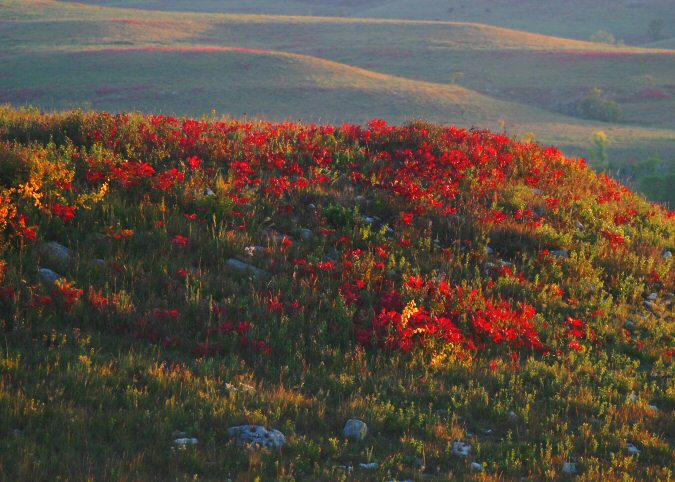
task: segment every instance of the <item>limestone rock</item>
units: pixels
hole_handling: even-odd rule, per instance
[[[344,427],[343,432],[344,436],[349,439],[355,441],[360,441],[364,440],[367,435],[368,429],[366,423],[360,420],[354,419],[349,419],[346,423]]]
[[[286,439],[283,433],[275,429],[269,430],[264,427],[255,425],[242,425],[228,428],[228,435],[236,440],[237,445],[244,446],[250,446],[258,448],[267,448],[280,449],[286,445]]]
[[[226,261],[227,266],[235,269],[241,271],[247,271],[251,273],[257,277],[264,277],[269,273],[262,269],[249,264],[238,260],[233,258],[231,258]]]
[[[38,271],[38,276],[41,281],[46,284],[51,285],[55,284],[59,279],[63,279],[65,278],[52,270],[47,268],[40,268]]]
[[[54,241],[50,241],[41,246],[41,250],[44,255],[52,260],[65,263],[71,260],[73,255],[72,250],[63,245],[59,243]]]

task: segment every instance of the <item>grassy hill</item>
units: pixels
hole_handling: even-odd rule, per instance
[[[74,112],[54,114],[0,107],[0,328],[5,343],[0,355],[0,480],[388,480],[392,479],[457,480],[670,480],[673,476],[673,315],[675,223],[671,213],[554,149],[513,141],[501,135],[419,122],[395,128],[378,119],[365,126],[334,126]],[[278,449],[240,446],[230,428],[243,423],[282,431],[286,443]],[[343,428],[350,418],[367,423],[365,438],[344,435]]]
[[[496,2],[492,0],[426,0],[302,1],[258,0],[243,2],[231,0],[87,0],[83,3],[131,8],[141,8],[155,10],[198,11],[228,13],[248,13],[290,15],[327,15],[359,17],[415,19],[473,22],[550,35],[587,40],[600,29],[606,31],[630,44],[638,44],[652,41],[655,33],[668,37],[675,35],[675,16],[670,0],[649,0],[637,2],[632,0],[574,0],[563,2],[552,0],[523,0]],[[649,24],[655,21],[662,21],[662,26],[655,31]]]
[[[418,116],[433,121],[506,130],[512,134],[532,134],[540,142],[558,145],[570,154],[602,158],[593,153],[593,136],[600,130],[607,134],[612,172],[627,176],[639,172],[639,162],[657,155],[664,174],[672,171],[675,133],[675,50],[616,46],[560,38],[474,23],[266,15],[214,14],[121,9],[62,2],[4,0],[0,28],[1,52],[7,68],[0,68],[0,101],[58,109],[89,107],[113,111],[128,110],[195,115],[209,114],[212,109],[237,116],[247,114],[269,118],[360,122],[377,115],[397,124]],[[598,86],[610,102],[616,102],[622,114],[617,122],[593,122],[573,117],[578,100]]]

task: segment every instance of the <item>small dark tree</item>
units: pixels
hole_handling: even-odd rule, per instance
[[[583,97],[577,101],[575,108],[576,115],[582,118],[602,121],[605,122],[616,122],[620,118],[621,112],[619,105],[615,101],[605,98],[603,90],[597,87],[595,87]]]
[[[665,25],[664,19],[655,19],[649,22],[648,31],[649,36],[652,40],[657,41],[666,37],[663,32]]]

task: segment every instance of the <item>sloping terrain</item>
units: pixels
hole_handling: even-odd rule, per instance
[[[647,158],[654,158],[658,167],[648,173],[668,179],[673,169],[675,114],[675,51],[616,46],[560,38],[474,23],[293,16],[218,14],[121,9],[45,0],[3,0],[0,24],[0,53],[5,63],[0,68],[0,101],[59,109],[91,107],[113,111],[136,109],[180,115],[247,114],[268,118],[360,122],[377,115],[397,124],[417,117],[467,126],[489,127],[562,147],[568,154],[591,157],[594,164],[627,177],[639,175],[638,186],[647,171],[642,165]],[[609,102],[615,102],[620,115],[613,122],[595,122],[578,119],[577,102],[597,87]],[[670,199],[662,188],[650,193],[661,201]],[[599,148],[594,139],[606,139]]]
[[[345,121],[363,123],[374,115],[400,123],[419,118],[440,122],[452,122],[467,127],[503,128],[515,136],[535,132],[548,142],[580,152],[591,145],[589,131],[604,129],[613,140],[612,150],[639,152],[643,149],[666,154],[675,140],[673,131],[574,122],[570,118],[514,103],[497,100],[455,85],[445,85],[411,80],[372,72],[307,56],[244,49],[208,48],[160,48],[148,47],[37,53],[28,57],[16,56],[7,58],[14,68],[0,79],[0,86],[5,86],[4,100],[20,99],[24,102],[59,110],[73,107],[130,111],[136,110],[159,113],[199,115],[213,111],[236,117],[247,115],[279,120],[290,118],[337,123]]]
[[[567,0],[563,2],[552,0],[519,0],[505,1],[483,0],[417,0],[313,1],[255,0],[244,2],[232,0],[83,0],[88,4],[157,10],[196,11],[228,13],[247,13],[293,15],[327,15],[359,17],[438,20],[447,21],[474,22],[551,35],[586,40],[601,29],[630,44],[640,44],[653,41],[655,36],[669,37],[675,34],[675,13],[669,0]]]
[[[553,148],[515,142],[501,135],[422,123],[394,128],[379,120],[342,127],[74,112],[48,115],[0,107],[0,372],[1,480],[521,480],[670,480],[675,456],[673,374],[675,221],[671,213]]]

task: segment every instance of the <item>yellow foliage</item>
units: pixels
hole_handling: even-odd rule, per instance
[[[107,182],[102,184],[98,191],[99,192],[94,192],[85,194],[81,194],[78,196],[75,204],[80,208],[85,209],[91,209],[97,204],[101,203],[104,199],[108,192],[109,186]]]

